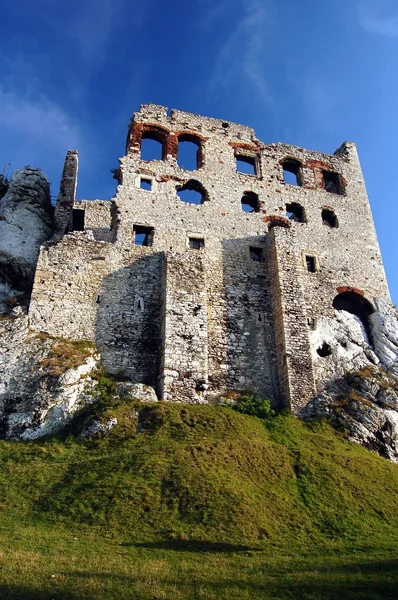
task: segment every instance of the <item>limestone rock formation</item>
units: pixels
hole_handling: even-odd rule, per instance
[[[5,438],[34,439],[61,429],[70,421],[76,412],[86,404],[96,401],[94,391],[96,383],[89,376],[97,364],[98,357],[93,349],[88,349],[75,360],[74,366],[69,368],[55,355],[59,341],[42,335],[32,334],[29,330],[27,317],[23,313],[21,307],[16,307],[9,318],[3,318],[0,322],[0,437]]]
[[[350,439],[394,462],[398,463],[398,379],[376,367],[360,369],[334,381],[316,398],[308,403],[299,416],[306,420],[325,418],[337,424],[346,431]]]
[[[52,235],[52,211],[49,184],[43,173],[39,169],[26,168],[13,172],[7,193],[0,201],[0,310],[2,299],[12,296],[16,296],[22,292],[29,292],[32,286],[40,245]]]
[[[382,298],[376,298],[375,303],[377,310],[370,317],[371,333],[373,345],[378,356],[383,366],[398,377],[398,311],[396,307]]]
[[[122,400],[130,400],[134,399],[138,400],[142,402],[157,402],[158,400],[155,391],[152,387],[143,384],[137,383],[137,384],[126,381],[116,383],[116,388],[118,392],[119,396]]]
[[[398,463],[398,311],[391,303],[381,298],[374,299],[376,310],[369,318],[368,333],[359,318],[345,311],[336,311],[336,319],[323,319],[312,336],[313,347],[319,349],[321,340],[330,348],[330,355],[326,357],[318,357],[318,362],[323,361],[322,368],[330,370],[330,381],[316,398],[312,399],[300,413],[300,417],[306,419],[327,418],[346,428],[349,438],[393,461]]]
[[[370,345],[369,336],[361,319],[355,315],[343,310],[336,310],[334,318],[325,317],[320,319],[315,330],[311,332],[311,344],[315,371],[323,373],[319,379],[328,381],[343,375],[347,371],[353,371],[369,365],[380,365],[380,360]]]

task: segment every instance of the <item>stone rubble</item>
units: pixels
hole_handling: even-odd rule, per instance
[[[83,430],[80,435],[83,437],[90,437],[98,435],[106,436],[118,423],[117,418],[111,418],[104,423],[97,420],[93,420],[88,426],[88,427]]]

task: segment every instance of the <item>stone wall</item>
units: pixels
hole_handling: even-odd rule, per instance
[[[67,235],[55,244],[50,243],[42,247],[37,266],[29,313],[30,323],[33,330],[45,332],[52,335],[66,338],[96,340],[97,322],[99,299],[104,279],[112,269],[109,245],[94,240],[91,232],[76,232]]]
[[[129,254],[115,256],[112,250],[113,261],[111,260],[112,269],[104,278],[101,286],[96,327],[96,341],[104,365],[109,372],[129,378],[135,382],[143,383],[157,388],[160,368],[160,323],[161,283],[163,275],[163,253],[152,253],[149,248],[135,246]]]
[[[84,222],[84,230],[92,232],[95,240],[111,242],[113,233],[111,228],[112,214],[111,214],[113,203],[108,201],[94,200],[83,200],[79,201],[75,201],[73,208],[75,216],[78,211],[83,211],[83,217],[79,220]]]

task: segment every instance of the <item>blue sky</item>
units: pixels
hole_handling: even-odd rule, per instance
[[[266,142],[285,142],[331,153],[346,139],[357,142],[393,298],[398,303],[397,233],[398,161],[396,142],[398,135],[397,106],[398,4],[396,0],[229,0],[164,1],[106,0],[15,0],[2,8],[0,92],[0,165],[11,163],[10,171],[27,164],[42,167],[52,183],[52,193],[56,196],[65,150],[77,148],[80,154],[78,198],[112,198],[116,185],[109,171],[123,154],[129,116],[143,103],[152,102],[183,110],[243,123],[255,128],[259,138]]]

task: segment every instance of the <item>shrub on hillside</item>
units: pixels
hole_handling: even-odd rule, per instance
[[[271,408],[271,404],[269,400],[261,398],[256,398],[252,395],[239,396],[235,401],[229,401],[227,405],[238,412],[263,419],[267,419],[275,415],[275,411]]]

